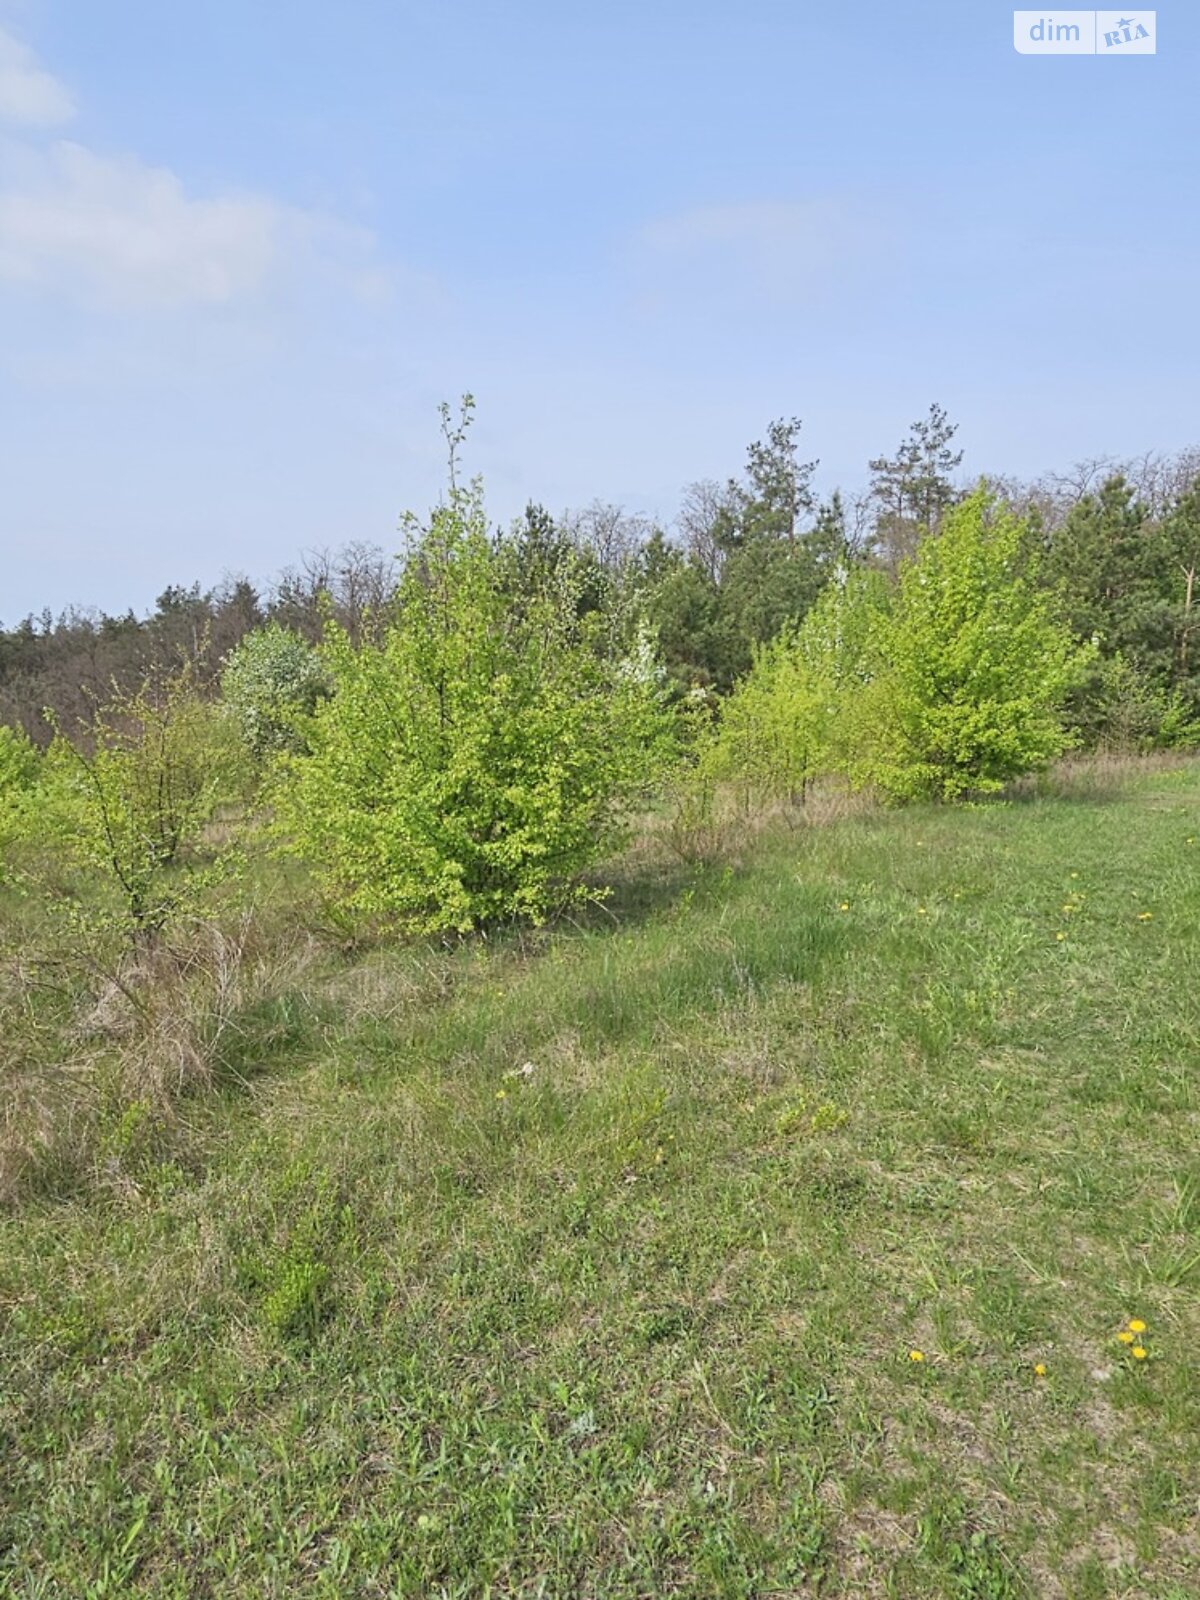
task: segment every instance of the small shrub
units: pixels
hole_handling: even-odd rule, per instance
[[[737,820],[722,802],[715,777],[708,768],[700,766],[684,770],[673,779],[668,792],[671,814],[667,837],[671,848],[681,861],[689,865],[712,864],[726,854],[733,839]]]
[[[1078,731],[1082,745],[1088,749],[1135,754],[1171,749],[1187,750],[1200,746],[1200,719],[1193,704],[1180,690],[1170,690],[1152,682],[1119,654],[1095,657],[1070,693],[1067,704],[1067,719]]]
[[[827,586],[802,623],[755,650],[752,669],[736,686],[723,710],[708,764],[713,776],[738,788],[746,812],[776,803],[805,805],[816,780],[847,768],[858,753],[853,734],[859,703],[877,668],[876,638],[879,621],[887,611],[887,592],[880,574],[860,570],[844,574]]]
[[[6,881],[6,862],[11,870],[11,858],[18,847],[36,834],[39,821],[39,791],[43,774],[44,759],[24,733],[6,725],[0,725],[0,882]]]
[[[200,698],[188,667],[149,676],[134,694],[116,690],[72,740],[58,731],[48,759],[55,778],[54,802],[46,818],[60,845],[80,869],[97,880],[108,901],[102,920],[136,944],[153,939],[177,909],[185,908],[212,875],[205,848],[205,831],[220,807],[241,785],[241,758],[232,724],[220,708]]]
[[[319,701],[329,693],[329,681],[318,652],[292,630],[273,622],[246,635],[228,656],[221,681],[223,699],[232,712],[248,749],[258,759],[283,750],[303,750],[307,746],[306,725]]]

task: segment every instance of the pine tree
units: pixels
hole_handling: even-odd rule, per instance
[[[912,556],[924,535],[938,531],[942,518],[956,496],[951,476],[961,463],[964,452],[951,449],[958,425],[951,423],[944,409],[934,402],[926,418],[915,422],[893,458],[880,457],[868,462],[872,474],[871,493],[878,508],[874,536],[874,545],[886,566],[895,573],[902,562]]]

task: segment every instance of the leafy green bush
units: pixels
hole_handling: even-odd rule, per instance
[[[603,621],[581,613],[570,566],[555,571],[512,606],[505,593],[503,566],[488,539],[481,486],[467,489],[455,487],[410,550],[392,619],[381,642],[355,646],[342,628],[329,624],[321,654],[335,693],[316,707],[309,732],[310,750],[289,757],[277,793],[278,814],[292,845],[340,906],[413,930],[466,929],[493,918],[521,916],[540,921],[554,907],[589,894],[578,875],[614,844],[624,806],[645,788],[655,768],[668,729],[653,651],[644,637],[622,658],[606,651]]]
[[[878,664],[859,701],[853,728],[859,747],[848,764],[853,777],[871,783],[892,800],[957,797],[997,790],[1014,777],[1045,765],[1073,744],[1063,713],[1068,693],[1094,655],[1093,647],[1080,645],[1060,618],[1054,597],[1039,585],[1026,524],[994,503],[981,489],[947,514],[939,536],[927,539],[903,569],[893,607],[879,616],[874,632]]]
[[[1189,697],[1178,688],[1164,687],[1130,664],[1122,654],[1096,655],[1068,698],[1068,717],[1086,748],[1139,754],[1164,749],[1190,749],[1200,745],[1200,720]]]
[[[305,742],[305,725],[319,700],[329,692],[328,679],[317,651],[294,631],[274,621],[246,635],[228,656],[221,680],[223,698],[234,714],[246,744],[257,758],[276,751],[302,749]]]
[[[755,649],[752,669],[736,686],[724,708],[715,742],[700,764],[705,774],[741,787],[747,799],[803,801],[813,778],[844,768],[849,758],[848,740],[858,702],[875,669],[873,650],[878,620],[886,611],[887,589],[881,574],[859,568],[829,584],[798,627]]]
[[[860,569],[829,585],[799,627],[757,650],[751,672],[739,682],[726,706],[709,764],[717,774],[767,798],[803,798],[810,778],[836,772],[897,802],[988,792],[1054,758],[1074,742],[1065,712],[1068,693],[1081,681],[1096,651],[1077,642],[1057,613],[1055,597],[1039,585],[1027,527],[979,492],[958,505],[904,567],[893,593],[878,573]]]
[[[4,879],[6,861],[14,849],[36,829],[38,812],[37,798],[44,764],[41,754],[22,731],[0,724],[0,882]]]
[[[109,923],[137,942],[154,936],[204,875],[204,834],[221,804],[241,787],[243,755],[229,716],[197,693],[190,666],[149,675],[136,692],[115,691],[73,740],[58,731],[46,763],[54,785],[54,803],[47,809],[46,824],[75,865],[101,882],[112,908]]]
[[[800,800],[822,759],[826,697],[823,685],[811,670],[795,634],[787,630],[769,644],[753,646],[751,671],[738,683],[724,708],[713,760],[719,774],[734,781],[745,793],[747,801],[753,796],[763,800]]]

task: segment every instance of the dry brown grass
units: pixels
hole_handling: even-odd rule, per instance
[[[301,931],[285,937],[266,931],[251,909],[223,924],[201,921],[178,925],[149,948],[108,958],[94,951],[57,951],[53,961],[18,960],[8,963],[0,988],[5,1026],[4,1092],[0,1114],[0,1203],[11,1203],[34,1187],[70,1185],[101,1160],[113,1130],[136,1121],[158,1135],[174,1127],[182,1099],[236,1073],[248,1013],[254,1006],[292,985],[312,958],[313,941]],[[46,1006],[48,992],[58,1003]]]
[[[1024,800],[1049,797],[1067,799],[1104,801],[1119,798],[1132,779],[1156,773],[1176,771],[1195,764],[1197,756],[1195,751],[1162,751],[1144,754],[1115,750],[1097,750],[1066,756],[1046,771],[1025,777],[1012,784],[1005,793],[1011,798]]]
[[[867,790],[854,790],[840,778],[828,777],[811,782],[802,800],[758,794],[743,785],[725,783],[705,788],[680,788],[672,798],[666,815],[657,817],[648,834],[687,865],[698,865],[737,860],[763,833],[781,828],[824,826],[877,810],[880,802]]]

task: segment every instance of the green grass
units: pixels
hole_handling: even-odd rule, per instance
[[[316,950],[238,1020],[219,1089],[192,1096],[167,1139],[128,1110],[113,1122],[92,1187],[30,1200],[0,1219],[0,1595],[30,1597],[920,1596],[1181,1599],[1200,1591],[1200,1142],[1200,769],[1137,774],[1115,792],[856,818],[760,839],[738,867],[629,879],[610,913],[536,937],[348,954]],[[1132,1315],[1149,1323],[1139,1365],[1115,1336]]]

